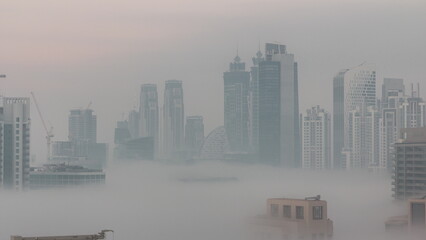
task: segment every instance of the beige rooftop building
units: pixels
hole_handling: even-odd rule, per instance
[[[327,217],[327,202],[320,199],[319,195],[315,197],[302,199],[277,198],[267,199],[267,214],[255,217],[252,221],[253,229],[254,233],[251,235],[257,240],[262,240],[267,239],[272,240],[301,239],[310,240],[331,239],[333,232],[333,222]]]
[[[408,234],[415,239],[426,239],[426,196],[420,198],[415,198],[409,199],[407,203],[408,213],[407,215],[391,217],[385,222],[385,226],[387,231],[393,234],[400,233],[404,234]]]

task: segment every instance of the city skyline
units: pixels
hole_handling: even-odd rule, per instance
[[[269,5],[250,0],[243,2],[239,0],[223,8],[224,1],[216,2],[206,1],[202,3],[186,0],[178,6],[175,2],[163,0],[151,5],[128,1],[120,2],[99,2],[105,10],[75,2],[64,4],[41,0],[40,3],[26,3],[25,8],[18,2],[8,1],[2,2],[2,20],[0,24],[2,39],[0,65],[0,73],[8,75],[0,83],[4,94],[11,96],[29,96],[30,90],[36,93],[47,122],[51,122],[58,139],[65,139],[67,135],[65,117],[69,108],[84,107],[91,101],[99,116],[106,116],[98,122],[100,129],[112,129],[116,120],[122,120],[123,110],[138,105],[140,83],[156,83],[159,90],[164,88],[164,79],[183,79],[186,87],[185,103],[187,115],[204,115],[206,133],[219,126],[223,118],[223,102],[211,103],[211,98],[223,98],[222,74],[238,48],[241,59],[248,64],[259,47],[259,43],[278,41],[289,46],[299,61],[299,85],[301,110],[317,104],[331,110],[332,90],[326,87],[339,69],[353,67],[364,61],[376,63],[379,86],[384,77],[396,77],[405,79],[406,83],[421,82],[426,74],[424,56],[426,49],[422,41],[424,33],[416,28],[417,24],[426,21],[426,17],[422,11],[426,6],[424,1],[413,0],[403,4],[397,1],[374,0],[368,2],[368,8],[354,0],[344,2],[329,0],[319,3],[308,1],[275,2]],[[38,159],[45,155],[44,132],[34,127],[32,137]],[[101,131],[98,137],[101,142],[111,142],[114,134],[109,131]],[[33,116],[33,126],[42,126],[39,118]],[[307,11],[306,6],[315,5],[316,12]],[[210,89],[202,94],[193,89]],[[163,5],[172,7],[165,12]],[[426,86],[422,85],[422,92],[426,92]],[[109,21],[112,15],[117,21]],[[78,16],[71,12],[80,12]],[[163,94],[159,91],[160,100]]]

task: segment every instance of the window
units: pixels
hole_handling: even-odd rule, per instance
[[[315,220],[319,220],[323,219],[323,207],[321,206],[313,206],[313,219]]]
[[[277,204],[271,204],[270,209],[272,218],[273,217],[278,217],[279,215],[279,205]]]
[[[19,141],[19,136],[16,136],[16,141]]]
[[[291,218],[291,206],[289,205],[284,205],[283,208],[283,217],[286,218]]]
[[[20,121],[19,117],[16,117],[16,122],[19,122]]]
[[[18,166],[19,166],[19,161],[16,161],[15,165]]]
[[[16,128],[19,128],[19,124],[16,124]]]
[[[296,206],[296,218],[299,219],[304,219],[304,207],[302,206]]]
[[[19,134],[19,130],[16,130],[15,133],[18,134]]]

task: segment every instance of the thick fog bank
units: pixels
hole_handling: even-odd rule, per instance
[[[328,215],[334,222],[334,239],[386,239],[384,232],[384,222],[387,217],[404,213],[405,204],[392,201],[390,176],[370,174],[361,172],[317,172],[297,170],[292,171],[262,166],[240,166],[206,162],[191,166],[163,165],[149,162],[124,166],[112,166],[107,172],[107,184],[100,188],[90,188],[36,191],[18,193],[0,192],[0,240],[9,239],[10,235],[30,236],[35,235],[93,234],[103,229],[114,229],[116,240],[140,239],[151,240],[228,240],[245,239],[246,221],[248,217],[266,212],[266,198],[277,197],[302,198],[319,194],[328,202]],[[224,181],[203,181],[206,179],[221,179]],[[194,181],[182,181],[182,179],[197,179]]]

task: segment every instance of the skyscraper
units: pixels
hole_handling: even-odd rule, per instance
[[[331,168],[331,121],[330,114],[323,109],[318,106],[310,108],[306,112],[306,114],[303,118],[302,129],[302,167],[309,169],[327,169]]]
[[[128,117],[127,128],[131,136],[131,138],[135,138],[139,137],[139,131],[140,119],[140,115],[138,111],[133,110],[129,112]]]
[[[6,188],[20,190],[25,189],[29,187],[30,157],[30,102],[29,98],[18,98],[0,97],[0,130],[1,134],[0,141],[2,148],[0,148],[0,186],[2,185]]]
[[[382,104],[380,126],[380,157],[378,167],[381,169],[390,169],[394,151],[393,144],[397,141],[398,137],[398,133],[401,126],[400,125],[398,110],[400,106],[404,100],[405,91],[405,87],[402,79],[394,78],[384,78],[384,82],[382,86]]]
[[[399,107],[399,120],[401,124],[401,128],[417,128],[426,126],[426,104],[420,96],[419,91],[420,88],[418,84],[418,90],[414,92],[414,88],[412,84],[411,91],[411,95],[406,97],[403,102]]]
[[[140,99],[140,105],[139,112],[140,116],[139,121],[140,121],[139,126],[139,137],[154,137],[154,146],[156,155],[158,153],[159,145],[159,116],[158,101],[157,86],[154,84],[144,84],[141,86]]]
[[[253,64],[250,72],[251,78],[250,85],[250,89],[249,114],[250,118],[249,124],[250,122],[249,135],[249,139],[251,151],[257,155],[259,151],[259,80],[258,75],[259,67],[259,63],[264,60],[261,53],[260,48],[256,55],[257,56],[252,58]]]
[[[262,162],[289,167],[297,167],[301,166],[300,157],[300,142],[299,119],[298,96],[298,83],[297,64],[294,60],[294,55],[286,52],[286,45],[267,43],[265,52],[266,56],[265,60],[259,63],[258,77],[259,79],[259,157]]]
[[[234,58],[234,62],[230,64],[229,71],[224,73],[223,77],[224,79],[224,123],[230,146],[230,152],[239,152],[248,151],[249,139],[249,108],[248,110],[250,73],[245,70],[245,63],[241,61],[240,57],[238,55]]]
[[[350,117],[351,112],[353,117],[357,117],[357,113],[352,111],[359,111],[360,116],[367,116],[366,112],[369,106],[376,106],[376,73],[373,66],[365,64],[362,64],[354,68],[342,70],[334,77],[333,84],[333,142],[334,140],[333,147],[334,151],[333,158],[334,168],[345,168],[349,167],[350,158],[353,145],[349,119],[355,119]],[[365,120],[359,119],[361,121]]]
[[[163,143],[162,150],[165,158],[170,159],[177,156],[176,154],[180,155],[184,149],[184,109],[183,94],[182,81],[176,80],[168,80],[165,84],[164,101],[163,114]]]
[[[101,169],[107,164],[108,152],[108,145],[105,143],[97,143],[97,118],[92,109],[71,109],[69,116],[69,141],[56,141],[52,143],[52,156],[51,161],[58,163],[68,162],[68,164],[81,165],[88,168]]]
[[[187,153],[188,157],[192,157],[199,156],[204,139],[204,130],[203,117],[201,116],[189,116],[186,118],[185,135],[185,146]]]
[[[93,110],[89,109],[74,109],[70,111],[69,118],[69,141],[74,142],[78,142],[97,143],[97,122],[96,115],[93,114]]]

